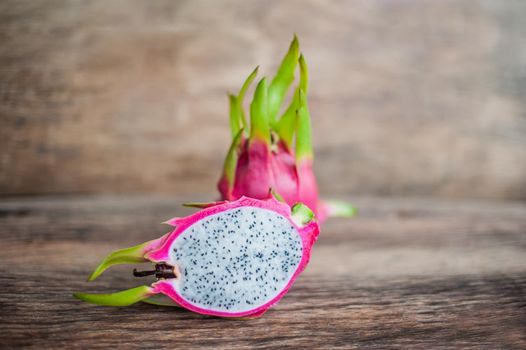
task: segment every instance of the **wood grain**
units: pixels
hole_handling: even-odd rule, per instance
[[[311,264],[284,299],[260,319],[245,321],[205,317],[182,310],[141,304],[126,308],[105,308],[82,303],[72,298],[72,291],[104,292],[123,289],[139,284],[131,275],[131,266],[114,267],[93,284],[84,280],[98,262],[111,250],[157,237],[167,228],[157,224],[172,216],[191,212],[178,206],[186,198],[116,196],[51,197],[4,199],[0,204],[0,348],[43,348],[214,348],[221,349],[308,348],[375,349],[379,348],[436,349],[464,348],[469,349],[525,349],[526,342],[526,205],[512,202],[456,202],[422,199],[403,199],[357,198],[362,215],[352,220],[332,220],[326,223],[313,253]]]
[[[525,60],[526,2],[519,0],[366,1],[314,0],[271,1],[237,0],[148,1],[108,0],[81,1],[2,0],[0,8],[0,194],[63,193],[209,193],[214,188],[229,141],[227,91],[237,91],[248,73],[259,64],[261,74],[271,75],[296,31],[310,68],[309,96],[315,134],[316,168],[324,192],[526,199],[526,91]]]

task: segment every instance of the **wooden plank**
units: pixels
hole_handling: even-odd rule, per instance
[[[100,193],[194,193],[214,188],[229,141],[227,91],[237,91],[254,66],[260,65],[260,75],[272,76],[295,31],[310,68],[309,98],[315,136],[316,166],[320,185],[328,192],[426,195],[526,199],[526,95],[525,62],[526,1],[475,0],[405,1],[361,1],[317,0],[252,2],[248,1],[134,1],[0,0],[0,194]]]
[[[114,267],[94,283],[85,283],[85,278],[100,259],[110,250],[156,237],[166,230],[158,223],[174,215],[188,213],[189,209],[179,209],[179,201],[164,197],[43,197],[22,199],[4,199],[0,205],[0,346],[4,348],[125,348],[317,348],[499,348],[522,349],[526,347],[526,205],[521,203],[453,202],[422,199],[392,199],[358,198],[361,215],[353,220],[332,220],[327,222],[313,253],[311,264],[284,299],[260,319],[246,321],[221,319],[194,314],[183,310],[141,304],[126,308],[105,308],[81,303],[71,297],[73,290],[100,292],[119,290],[137,285],[128,266]]]

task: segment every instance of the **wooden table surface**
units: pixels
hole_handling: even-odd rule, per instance
[[[179,207],[180,201],[165,197],[52,197],[4,198],[0,202],[0,347],[5,348],[222,348],[226,349],[241,348],[421,348],[526,349],[526,203],[512,203],[441,201],[427,199],[365,198],[354,199],[361,209],[359,217],[352,219],[333,219],[325,224],[308,268],[281,302],[261,318],[247,321],[222,319],[198,315],[179,309],[140,304],[125,308],[98,307],[77,301],[70,294],[75,291],[108,292],[132,287],[143,282],[133,279],[130,266],[119,266],[111,269],[95,282],[87,283],[86,278],[99,261],[110,251],[157,237],[168,228],[159,223],[170,217],[191,212]]]

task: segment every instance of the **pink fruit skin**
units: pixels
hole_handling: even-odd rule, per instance
[[[180,296],[169,281],[161,280],[153,284],[153,294],[158,293],[165,294],[181,306],[187,309],[198,313],[223,317],[245,317],[249,316],[254,317],[262,315],[268,309],[279,301],[287,292],[297,277],[305,268],[310,258],[311,248],[319,234],[319,226],[317,222],[313,221],[300,228],[291,219],[291,210],[289,206],[284,203],[277,201],[274,197],[268,198],[268,192],[266,200],[260,200],[249,198],[242,196],[240,199],[233,202],[224,202],[202,210],[188,217],[182,218],[175,218],[166,222],[175,226],[175,230],[157,240],[152,245],[148,247],[145,257],[153,262],[164,262],[169,261],[169,249],[175,239],[194,223],[209,216],[231,209],[248,206],[256,207],[271,210],[289,219],[290,223],[297,229],[301,237],[303,245],[303,253],[302,258],[296,270],[285,288],[275,297],[267,303],[255,309],[242,312],[220,312],[201,308],[189,303]]]
[[[259,199],[264,199],[268,197],[269,188],[272,187],[273,179],[270,165],[271,159],[271,155],[265,143],[256,139],[249,143],[248,151],[241,153],[237,164],[235,182],[232,191],[233,198],[237,199],[243,196]]]
[[[222,199],[232,201],[236,200],[244,196],[260,199],[267,198],[270,187],[282,197],[291,206],[299,202],[305,203],[315,214],[320,223],[324,221],[328,214],[323,205],[319,202],[317,182],[312,167],[312,159],[308,158],[303,159],[297,164],[294,154],[286,148],[282,142],[278,143],[276,149],[270,150],[267,144],[256,139],[250,145],[245,141],[240,147],[241,151],[236,169],[234,185],[231,189],[224,175],[217,184]]]
[[[282,142],[277,144],[277,150],[271,152],[271,162],[270,169],[272,173],[272,180],[273,178],[272,186],[273,190],[280,194],[287,203],[291,206],[298,202],[300,189],[298,185],[299,181],[294,154],[289,153]],[[314,208],[308,203],[304,203],[312,210],[314,211]]]
[[[302,160],[298,167],[299,168],[298,173],[299,174],[298,187],[299,188],[298,193],[299,196],[298,201],[303,203],[316,213],[318,220],[324,220],[327,215],[319,210],[318,189],[316,179],[313,171],[312,164],[312,159],[307,158]]]

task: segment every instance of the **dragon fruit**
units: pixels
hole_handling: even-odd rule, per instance
[[[302,202],[314,211],[319,221],[323,221],[327,216],[352,216],[355,211],[353,207],[346,203],[334,201],[319,201],[317,181],[313,171],[313,158],[310,115],[307,103],[308,71],[304,56],[299,51],[299,42],[295,36],[286,55],[282,61],[277,73],[269,85],[266,78],[262,78],[257,85],[250,107],[250,125],[248,125],[243,107],[244,96],[258,72],[258,67],[247,78],[237,96],[230,94],[230,125],[232,142],[225,159],[222,175],[218,183],[219,191],[223,200],[235,200],[243,196],[258,198],[265,198],[270,187],[290,205]],[[298,64],[300,73],[299,83],[288,106],[279,119],[280,108],[287,92],[294,79],[294,72]]]
[[[165,223],[175,227],[172,231],[158,239],[111,253],[96,269],[89,278],[91,282],[112,265],[143,262],[155,263],[155,271],[134,271],[135,276],[155,275],[158,280],[154,283],[111,294],[96,294],[76,293],[74,297],[94,304],[112,306],[126,306],[140,301],[164,305],[176,305],[198,313],[223,317],[258,317],[281,299],[309,262],[311,248],[319,233],[319,226],[312,211],[300,202],[291,208],[271,195],[263,200],[242,197],[236,201],[205,204],[191,204],[203,208],[189,217],[171,219]]]

